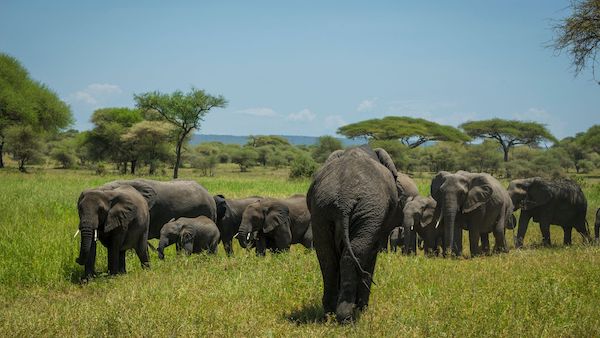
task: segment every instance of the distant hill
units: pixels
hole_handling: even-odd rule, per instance
[[[238,144],[242,145],[248,143],[248,136],[223,135],[207,134],[193,134],[190,144],[194,145],[207,142],[221,142],[225,144]],[[314,145],[317,141],[318,137],[289,135],[276,135],[287,139],[292,145]],[[352,140],[344,138],[338,138],[344,146],[349,146],[363,144],[364,140]]]

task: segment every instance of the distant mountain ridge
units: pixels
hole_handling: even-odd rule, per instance
[[[242,145],[248,143],[249,136],[222,135],[210,134],[194,134],[190,140],[190,144],[195,145],[200,143],[213,142],[220,142],[226,144],[238,144]],[[291,135],[276,135],[285,138],[293,145],[314,145],[319,137]],[[365,143],[364,140],[353,140],[345,138],[337,138],[345,146],[359,145]]]

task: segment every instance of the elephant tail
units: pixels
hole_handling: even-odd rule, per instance
[[[375,284],[372,279],[372,275],[368,272],[363,269],[358,259],[353,252],[349,236],[349,224],[350,220],[348,215],[343,215],[342,217],[343,237],[344,243],[351,257],[360,273],[362,277],[361,279],[363,284],[369,289],[371,283]]]

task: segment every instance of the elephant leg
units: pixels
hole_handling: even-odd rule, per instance
[[[388,252],[388,242],[389,234],[386,235],[388,236],[381,236],[381,237],[378,244],[379,252]]]
[[[126,272],[126,250],[124,250],[119,252],[119,265],[118,270],[119,274],[125,274]]]
[[[499,252],[508,253],[509,251],[506,238],[504,228],[501,226],[499,226],[494,229],[493,233],[495,240],[494,252]]]
[[[519,218],[519,222],[517,234],[517,238],[515,240],[515,246],[516,248],[520,248],[523,246],[524,242],[524,238],[527,231],[528,225],[531,218],[531,214],[530,216],[528,212],[523,211],[522,210]]]
[[[365,310],[368,305],[370,296],[370,291],[371,284],[369,280],[369,285],[365,285],[365,283],[359,283],[357,293],[357,306],[359,311]],[[364,264],[360,264],[366,272],[367,271],[372,276],[373,276],[376,263],[377,254],[374,251],[365,255],[361,255],[360,261],[365,263]]]
[[[408,232],[409,240],[410,245],[408,249],[410,254],[411,253],[416,254],[417,250],[416,251],[417,245],[417,238],[416,231],[414,230],[410,231]]]
[[[336,316],[339,322],[345,322],[350,321],[353,319],[357,293],[358,288],[358,284],[362,278],[347,248],[344,248],[340,262],[340,287],[336,309]],[[357,257],[359,256],[354,252]]]
[[[267,245],[266,240],[264,237],[265,236],[260,236],[255,242],[255,248],[256,256],[265,256],[266,252]]]
[[[232,241],[230,240],[228,241],[223,241],[223,246],[225,251],[228,257],[233,255],[233,250]]]
[[[548,223],[540,223],[540,228],[542,235],[542,244],[545,246],[550,246],[551,244],[550,231],[549,226],[550,228],[550,224]]]
[[[87,279],[95,276],[96,275],[95,271],[96,255],[96,248],[97,242],[92,240],[91,245],[91,246],[87,260],[85,264],[85,273],[84,278]]]
[[[586,221],[584,218],[581,222],[577,222],[574,226],[577,231],[583,236],[584,242],[584,243],[588,243],[592,242],[592,238],[590,233],[586,225]]]
[[[113,241],[108,249],[108,266],[109,274],[111,275],[115,275],[119,273],[120,257],[120,246],[116,244],[115,245],[115,241]]]
[[[564,235],[563,242],[564,245],[567,246],[571,245],[572,241],[572,227],[570,226],[567,225],[563,226]]]
[[[335,245],[334,225],[316,218],[310,221],[313,221],[314,242],[323,280],[323,293],[322,302],[325,313],[335,313],[338,298],[340,275],[340,258],[337,253]]]
[[[148,268],[150,267],[149,260],[149,256],[147,246],[145,243],[147,243],[147,239],[142,239],[135,248],[136,254],[138,257],[140,261],[142,268]]]
[[[479,233],[473,230],[469,230],[469,241],[471,257],[475,257],[480,255],[479,244],[480,237],[481,237]]]
[[[483,232],[480,236],[481,244],[481,250],[482,254],[487,255],[489,255],[490,251],[489,238],[489,234],[487,233],[483,234]]]

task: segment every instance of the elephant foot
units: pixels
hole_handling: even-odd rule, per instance
[[[355,304],[344,301],[337,306],[336,313],[336,318],[339,323],[346,324],[352,323],[354,320],[354,312]]]

